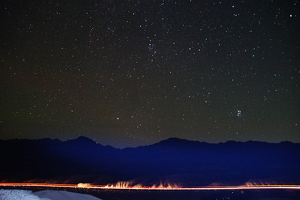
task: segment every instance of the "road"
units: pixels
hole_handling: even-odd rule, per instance
[[[77,184],[63,184],[41,183],[0,183],[0,188],[8,188],[17,187],[18,189],[23,187],[30,188],[82,188],[101,189],[132,190],[188,190],[223,190],[251,190],[272,189],[283,189],[296,190],[300,190],[300,185],[252,185],[230,186],[211,186],[191,187],[187,187],[183,188],[179,187],[114,187],[102,185],[91,185],[87,183]]]

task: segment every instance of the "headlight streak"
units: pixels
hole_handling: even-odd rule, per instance
[[[220,190],[251,190],[272,189],[283,189],[296,190],[300,190],[300,185],[252,185],[230,186],[212,186],[190,187],[173,187],[175,188],[167,187],[141,187],[143,186],[135,187],[122,187],[99,185],[91,185],[87,184],[83,185],[77,184],[66,184],[32,183],[0,183],[0,187],[2,188],[9,187],[19,187],[17,188],[23,187],[36,188],[34,187],[56,188],[75,188],[73,189],[80,188],[90,189],[109,190],[173,190],[190,191],[192,190],[197,191]]]

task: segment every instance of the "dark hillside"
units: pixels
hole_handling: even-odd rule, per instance
[[[225,184],[242,184],[251,180],[283,182],[287,184],[300,184],[300,144],[284,142],[278,144],[261,142],[237,142],[231,141],[224,143],[212,144],[175,138],[171,138],[152,145],[134,148],[116,149],[110,146],[104,146],[86,137],[80,137],[74,140],[63,141],[49,139],[31,140],[0,140],[0,154],[4,162],[1,166],[0,180],[14,182],[32,181],[68,183],[89,182],[97,184],[105,184],[114,182],[118,180],[144,180],[145,184],[159,180],[170,180],[187,185],[207,185],[212,183]]]

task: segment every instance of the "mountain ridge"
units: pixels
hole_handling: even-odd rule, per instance
[[[75,139],[64,141],[48,138],[33,140],[24,139],[8,140],[0,140],[0,154],[2,159],[5,160],[5,165],[0,165],[0,180],[24,182],[33,180],[48,181],[52,181],[60,183],[70,183],[89,182],[97,184],[109,184],[114,181],[119,180],[129,180],[144,176],[164,178],[169,177],[177,177],[179,181],[184,182],[188,185],[208,185],[211,179],[215,182],[233,181],[236,183],[242,183],[254,178],[265,179],[271,179],[275,177],[288,180],[288,182],[299,184],[300,176],[300,144],[291,142],[271,143],[253,141],[243,142],[230,141],[223,143],[213,144],[202,142],[176,138],[170,138],[151,145],[120,149],[108,145],[104,146],[89,138],[81,136]]]
[[[256,141],[251,140],[245,141],[239,141],[229,140],[225,142],[213,143],[206,142],[204,141],[190,140],[181,138],[173,137],[168,138],[149,145],[142,145],[135,147],[130,147],[118,148],[108,144],[106,145],[101,144],[101,142],[96,141],[88,137],[84,136],[80,136],[78,137],[73,139],[69,139],[64,141],[57,138],[52,139],[50,138],[29,139],[21,138],[23,139],[16,139],[18,138],[10,139],[0,139],[0,141],[6,142],[23,141],[52,141],[66,143],[66,142],[70,143],[73,142],[88,143],[92,144],[93,143],[98,144],[105,147],[111,147],[115,149],[119,149],[121,150],[129,148],[132,149],[142,147],[147,147],[160,144],[182,143],[184,142],[190,144],[205,144],[214,145],[230,143],[230,144],[237,143],[241,143],[245,144],[250,143],[254,143],[275,144],[280,144],[284,143],[289,144],[299,144],[300,146],[300,143],[297,143],[289,141],[284,141],[273,143],[272,142]]]

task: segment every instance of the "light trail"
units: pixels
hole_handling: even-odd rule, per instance
[[[38,187],[43,188],[75,188],[73,189],[80,188],[88,189],[111,190],[170,190],[192,191],[218,190],[248,190],[277,189],[300,190],[300,185],[252,185],[230,186],[213,186],[191,187],[133,187],[121,187],[109,186],[101,185],[79,184],[62,184],[42,183],[0,183],[0,187],[2,188],[9,187],[21,187],[34,188]]]

